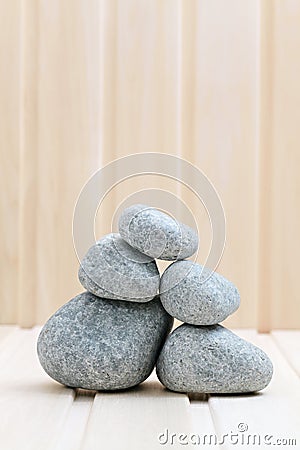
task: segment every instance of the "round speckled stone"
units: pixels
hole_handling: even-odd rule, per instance
[[[242,339],[227,329],[219,325],[204,327],[183,324],[174,331],[167,339],[158,359],[157,366],[157,375],[159,379],[168,389],[179,392],[208,393],[241,393],[254,392],[265,388],[269,383],[272,377],[273,367],[269,358],[261,349]]]
[[[79,295],[60,308],[48,321],[44,326],[38,338],[37,349],[39,359],[42,366],[50,377],[67,386],[98,390],[111,390],[128,388],[144,381],[151,373],[162,345],[172,326],[173,320],[164,310],[158,297],[152,301],[144,304],[123,301],[103,299],[96,297],[90,293],[86,292]]]
[[[177,261],[172,264],[166,269],[161,278],[160,289],[160,294],[162,303],[168,313],[180,321],[195,325],[212,325],[223,321],[231,314],[238,309],[240,302],[240,297],[237,288],[229,281],[220,274],[211,271],[198,264],[191,261]]]
[[[124,300],[139,302],[146,302],[152,300],[158,292],[160,279],[157,265],[153,259],[133,248],[129,245],[117,234],[112,233],[104,237],[93,245],[88,251],[81,263],[78,274],[79,280],[85,289],[97,296],[104,298]]]
[[[119,232],[122,238],[132,246],[141,252],[151,257],[164,260],[174,260],[187,258],[195,253],[198,247],[198,237],[196,231],[188,226],[177,221],[168,215],[152,207],[140,204],[136,204],[124,210],[119,220]]]

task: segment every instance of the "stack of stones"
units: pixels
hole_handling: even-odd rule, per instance
[[[37,349],[41,365],[52,378],[67,386],[98,390],[117,390],[132,387],[144,381],[151,373],[155,365],[159,379],[168,389],[179,392],[210,393],[235,393],[252,392],[262,389],[270,382],[272,375],[272,363],[262,350],[242,339],[218,323],[224,320],[238,308],[240,303],[239,293],[235,286],[222,276],[186,259],[196,252],[199,238],[194,230],[156,209],[143,205],[134,205],[123,211],[119,221],[119,234],[109,234],[92,246],[81,263],[79,271],[79,279],[86,291],[62,306],[47,322],[40,333]],[[168,266],[161,278],[154,258],[175,262]],[[184,322],[170,334],[174,318]]]

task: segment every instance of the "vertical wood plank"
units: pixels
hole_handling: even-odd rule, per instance
[[[19,120],[20,86],[20,4],[19,0],[13,0],[9,2],[0,1],[0,60],[1,64],[0,75],[0,158],[1,178],[0,201],[0,230],[1,242],[0,246],[1,256],[0,283],[0,323],[16,323],[17,316],[18,276],[18,259],[19,245],[18,232],[19,210]]]
[[[72,232],[72,223],[73,211],[77,197],[84,183],[97,168],[100,160],[100,68],[99,64],[100,44],[99,29],[101,4],[96,0],[88,1],[76,0],[72,3],[55,0],[50,2],[42,0],[39,5],[39,23],[38,105],[39,117],[38,135],[40,152],[38,163],[39,182],[38,201],[37,260],[38,271],[36,276],[38,301],[36,320],[41,323],[62,304],[83,289],[77,279],[78,261],[73,247]]]
[[[272,289],[273,282],[272,271],[272,230],[271,226],[272,208],[272,180],[273,158],[272,146],[273,106],[273,72],[274,68],[273,55],[273,2],[270,0],[262,0],[260,3],[260,88],[259,95],[260,99],[259,110],[259,180],[258,199],[259,203],[258,216],[258,270],[257,274],[258,278],[258,332],[269,332],[272,327],[271,307]]]
[[[215,441],[214,437],[217,436],[217,431],[213,422],[213,418],[209,407],[208,400],[209,396],[205,394],[204,395],[200,394],[194,394],[190,396],[190,411],[192,419],[193,425],[193,433],[200,436],[200,444],[204,442],[204,438],[205,434],[207,437],[205,443],[209,442],[210,436],[212,436],[211,441],[214,449],[219,450],[221,448]],[[190,440],[194,446],[198,442],[196,437],[193,444],[189,436],[189,442]]]
[[[300,328],[300,310],[298,278],[299,274],[300,239],[298,239],[298,231],[300,227],[300,209],[299,205],[300,191],[299,171],[300,163],[300,135],[299,131],[300,117],[300,86],[299,82],[300,64],[300,2],[293,0],[280,1],[276,0],[272,3],[274,11],[274,29],[273,33],[274,49],[274,59],[273,80],[274,86],[273,137],[272,147],[273,165],[273,214],[271,218],[274,230],[273,241],[273,276],[272,280],[274,287],[272,294],[272,304],[273,328]]]
[[[194,108],[194,125],[190,130],[193,136],[188,143],[194,146],[190,152],[188,145],[184,149],[186,155],[192,154],[193,160],[196,164],[209,178],[215,187],[222,201],[226,217],[226,247],[220,264],[217,270],[236,284],[239,289],[242,301],[239,310],[226,321],[228,326],[256,326],[256,268],[257,262],[255,250],[257,245],[256,220],[257,149],[258,71],[258,37],[259,0],[248,0],[241,2],[237,0],[222,2],[218,0],[204,0],[196,2],[195,15],[195,43],[186,44],[195,47],[192,60],[185,69],[187,73],[194,71],[195,81],[194,97],[187,107]],[[212,234],[206,213],[197,202],[200,213],[194,208],[201,233],[201,248],[206,251],[200,255],[200,262],[209,250]]]
[[[77,389],[75,398],[66,419],[61,432],[57,434],[55,442],[51,448],[51,450],[80,450],[85,437],[86,432],[91,410],[93,405],[95,391],[90,391],[79,389]]]
[[[117,136],[117,130],[116,113],[118,100],[117,97],[117,66],[118,14],[118,0],[111,0],[109,3],[105,0],[100,0],[99,47],[99,55],[93,55],[97,59],[99,56],[99,88],[100,92],[99,103],[99,127],[100,153],[99,164],[95,169],[101,168],[117,158],[117,148],[116,144]],[[106,197],[102,203],[95,218],[97,234],[97,239],[111,231],[110,222],[108,218],[112,217],[116,204],[116,199],[115,190],[112,190]]]
[[[179,15],[178,3],[171,0],[161,2],[157,0],[141,2],[137,0],[128,0],[124,2],[120,1],[104,4],[104,15],[107,19],[100,34],[104,41],[103,60],[103,100],[102,109],[105,122],[102,139],[103,143],[104,159],[106,163],[120,157],[135,153],[152,152],[177,153],[179,146],[180,114],[179,103],[180,87],[178,83],[179,59]],[[130,179],[115,187],[109,194],[103,203],[97,217],[97,230],[107,233],[111,231],[111,217],[118,205],[130,195],[147,188],[168,189],[177,192],[178,185],[174,186],[174,181],[149,175]],[[106,228],[101,227],[104,216]]]
[[[21,64],[20,71],[21,75],[20,86],[20,173],[19,200],[20,204],[19,215],[19,277],[18,308],[17,321],[21,326],[30,327],[35,324],[36,316],[36,263],[37,209],[37,165],[38,154],[37,150],[38,126],[37,94],[38,74],[38,17],[39,13],[38,8],[39,0],[28,1],[21,0]]]
[[[268,332],[271,328],[299,327],[299,311],[297,278],[299,245],[296,238],[300,224],[298,168],[299,164],[299,106],[300,92],[298,78],[300,60],[299,3],[294,0],[244,0],[228,0],[226,4],[215,0],[163,1],[75,0],[71,3],[41,0],[13,1],[0,3],[0,55],[2,66],[0,77],[0,159],[2,172],[0,202],[3,265],[0,274],[0,323],[18,323],[27,328],[37,322],[42,322],[63,303],[82,289],[77,280],[78,262],[73,249],[71,230],[73,207],[83,183],[98,167],[118,157],[137,152],[156,151],[177,154],[197,164],[209,177],[216,187],[223,201],[227,218],[227,246],[219,270],[238,285],[242,296],[241,308],[226,323],[231,326],[257,326],[260,331]],[[194,197],[175,183],[154,178],[150,180],[134,179],[117,187],[107,198],[103,211],[99,212],[99,236],[110,231],[111,216],[120,200],[133,192],[153,186],[179,194],[191,208],[201,228],[200,263],[204,260],[210,244],[210,227],[205,211]]]
[[[163,443],[167,437],[169,445],[176,449],[183,448],[178,439],[179,433],[191,434],[193,430],[193,425],[188,396],[167,391],[152,377],[152,381],[147,381],[137,387],[130,390],[118,393],[100,393],[96,395],[85,437],[82,450],[94,450],[100,441],[103,448],[111,450],[129,450],[142,448],[148,450],[161,449],[167,442],[162,445],[159,440],[159,435],[164,434],[160,439]],[[172,433],[176,434],[172,444],[170,440]]]
[[[177,145],[177,135],[176,131],[177,117],[177,68],[178,49],[177,28],[178,22],[177,17],[178,11],[177,4],[170,0],[163,2],[158,0],[141,2],[137,0],[127,0],[126,2],[118,1],[117,15],[116,94],[115,114],[116,132],[116,147],[118,156],[139,152],[173,152]]]

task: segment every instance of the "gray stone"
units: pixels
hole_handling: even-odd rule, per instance
[[[118,234],[109,234],[104,237],[93,245],[88,251],[81,263],[78,276],[83,287],[95,295],[104,298],[134,301],[137,302],[146,302],[152,300],[158,293],[160,277],[158,269],[154,260],[128,245]]]
[[[229,281],[221,275],[191,261],[177,261],[172,264],[166,269],[161,278],[160,289],[161,302],[169,314],[181,321],[196,325],[212,325],[223,321],[231,314],[238,309],[240,302],[240,297],[237,288]]]
[[[272,378],[273,368],[270,359],[261,349],[242,339],[227,329],[219,325],[204,327],[183,324],[174,331],[167,339],[158,359],[157,366],[157,374],[159,379],[168,389],[179,392],[210,393],[224,394],[229,393],[246,393],[258,391],[266,387]]]
[[[38,338],[37,349],[39,359],[42,366],[50,377],[67,386],[98,390],[112,390],[129,388],[143,382],[151,373],[162,345],[172,326],[173,320],[164,310],[158,297],[149,303],[141,304],[132,302],[104,299],[95,296],[90,293],[86,292],[79,295],[60,308],[48,321],[44,326]]]
[[[133,247],[137,249],[141,252],[154,258],[165,260],[174,260],[187,258],[195,253],[198,247],[198,237],[196,231],[188,226],[177,221],[168,215],[152,207],[140,204],[136,204],[124,210],[119,220],[119,230],[121,237]]]

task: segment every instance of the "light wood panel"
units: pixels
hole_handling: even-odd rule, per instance
[[[81,187],[92,172],[100,165],[100,107],[99,98],[100,94],[99,79],[100,75],[99,60],[100,43],[99,30],[99,15],[100,5],[98,1],[87,2],[78,0],[72,2],[50,1],[39,1],[39,45],[38,68],[38,97],[39,125],[37,130],[39,151],[38,166],[39,179],[38,184],[37,255],[37,269],[35,276],[37,287],[37,308],[33,319],[38,322],[43,322],[47,316],[77,293],[83,290],[77,280],[78,262],[73,248],[72,233],[72,219],[74,206]]]
[[[55,435],[55,440],[50,450],[81,450],[87,429],[87,427],[95,396],[95,392],[81,389],[77,389],[75,397],[71,408],[67,416],[62,429],[59,434]]]
[[[274,445],[275,439],[282,439],[287,438],[294,439],[299,442],[300,419],[299,415],[300,395],[300,382],[299,378],[295,372],[290,366],[283,355],[275,344],[270,335],[258,334],[252,330],[235,330],[241,337],[250,341],[264,350],[271,359],[274,367],[274,374],[270,384],[266,389],[259,393],[253,395],[233,396],[228,395],[224,396],[210,396],[209,403],[216,430],[220,436],[230,432],[243,434],[238,427],[240,423],[244,424],[248,427],[244,433],[247,440],[247,434],[251,436],[250,444],[246,446],[251,449],[257,448],[257,441],[253,443],[253,435],[257,434],[261,436],[261,446]],[[221,447],[226,449],[232,448],[232,444],[225,440],[225,444]],[[264,443],[264,436],[269,436],[269,441]],[[286,448],[294,448],[292,444]]]
[[[299,31],[300,15],[300,2],[293,0],[282,1],[274,0],[274,70],[273,92],[274,98],[272,138],[272,143],[274,162],[273,182],[271,187],[273,196],[273,213],[270,219],[272,226],[273,266],[272,280],[273,284],[272,303],[272,322],[273,328],[299,328],[300,306],[300,300],[298,287],[300,242],[298,235],[300,224],[300,210],[299,206],[300,188],[299,178],[300,156],[300,136],[299,132],[300,116],[300,88],[298,75],[300,71],[300,35]]]
[[[237,313],[227,320],[227,326],[244,326],[255,323],[257,310],[256,271],[252,269],[256,264],[256,199],[254,187],[258,180],[256,171],[257,155],[256,131],[257,125],[257,95],[258,35],[257,22],[259,14],[259,2],[231,0],[226,2],[213,1],[195,2],[195,9],[192,13],[195,22],[194,41],[194,64],[193,69],[183,65],[186,74],[194,69],[194,91],[193,103],[189,105],[193,112],[193,124],[189,132],[192,136],[191,148],[184,149],[189,158],[199,166],[210,179],[220,195],[226,215],[226,247],[219,269],[223,274],[234,281],[238,287],[241,295],[241,306]],[[189,28],[189,19],[184,27]],[[200,229],[204,226],[201,220]]]
[[[275,342],[292,367],[297,373],[300,377],[300,361],[299,357],[300,353],[300,330],[277,330],[272,332],[272,337],[274,338]]]
[[[14,331],[16,327],[12,325],[1,325],[0,328],[0,346],[5,345],[5,341],[8,336]]]
[[[271,300],[273,291],[272,266],[273,261],[271,228],[269,219],[272,214],[272,192],[270,188],[272,181],[273,163],[272,140],[273,110],[273,85],[274,51],[273,35],[274,29],[274,14],[272,1],[262,0],[260,4],[260,25],[259,72],[259,106],[258,113],[259,121],[258,132],[259,136],[258,181],[258,229],[257,227],[258,235],[257,243],[258,249],[258,269],[257,273],[258,285],[258,300],[259,304],[258,313],[258,330],[261,332],[269,332],[272,327],[272,321]]]
[[[181,448],[184,444],[180,442],[180,434],[187,437],[182,439],[192,445],[200,437],[202,443],[205,435],[206,442],[212,435],[212,442],[225,436],[225,444],[213,445],[217,449],[231,449],[234,444],[230,444],[230,437],[234,443],[238,433],[240,446],[246,446],[246,439],[250,436],[249,448],[264,448],[274,443],[276,439],[300,439],[299,432],[299,387],[300,379],[290,364],[296,361],[299,353],[294,340],[297,336],[295,331],[277,331],[271,335],[257,334],[255,330],[234,330],[237,334],[259,346],[267,352],[274,365],[274,375],[269,387],[254,395],[190,395],[190,401],[185,394],[172,392],[163,388],[153,373],[146,382],[135,388],[122,392],[100,392],[70,389],[60,385],[45,374],[38,361],[35,349],[39,328],[31,330],[21,330],[16,327],[0,326],[0,355],[1,371],[0,376],[1,412],[0,435],[1,448],[8,450],[18,450],[22,448],[30,450],[39,450],[43,448],[50,450],[83,450],[99,448],[110,450],[122,448],[135,450],[140,448],[151,449],[166,447]],[[158,437],[163,432],[165,438],[168,429],[168,443],[159,445]],[[252,445],[254,435],[261,437],[261,445]],[[249,428],[244,431],[238,429],[239,424],[246,424]],[[287,449],[297,448],[295,444],[285,445],[281,442]],[[264,445],[264,436],[269,436],[268,445]],[[244,444],[240,443],[244,434]]]
[[[227,244],[219,270],[238,285],[242,299],[241,308],[225,323],[230,326],[258,326],[261,331],[282,327],[299,327],[299,305],[297,279],[298,230],[300,217],[297,201],[300,192],[297,171],[299,163],[299,89],[298,77],[300,60],[299,1],[240,0],[177,0],[99,0],[83,1],[14,0],[0,3],[0,54],[2,69],[0,73],[1,188],[1,247],[4,263],[1,268],[0,301],[2,323],[19,323],[26,326],[42,322],[61,305],[82,289],[77,280],[78,263],[72,244],[72,215],[76,199],[83,184],[95,170],[116,158],[134,153],[163,152],[178,155],[196,164],[211,180],[222,199],[227,219]],[[150,186],[172,191],[186,202],[195,216],[200,229],[201,245],[199,261],[203,260],[209,249],[211,234],[209,221],[204,209],[194,195],[174,181],[150,177],[129,180],[115,188],[107,197],[97,221],[97,232],[110,232],[111,218],[117,206],[127,195]]]
[[[28,276],[29,269],[33,275],[37,275],[37,241],[36,243],[38,210],[37,211],[38,173],[37,169],[38,163],[38,94],[37,90],[38,76],[39,9],[38,2],[34,0],[30,3],[23,0],[20,4],[20,31],[21,35],[20,46],[20,91],[19,118],[20,122],[19,139],[19,162],[20,166],[19,175],[20,182],[19,193],[19,247],[18,288],[17,319],[18,323],[25,327],[33,326],[36,320],[37,284],[35,276]]]
[[[41,448],[51,448],[61,430],[68,412],[73,402],[74,391],[66,388],[53,381],[42,371],[37,358],[35,346],[39,329],[21,330],[17,329],[6,338],[5,345],[0,347],[0,361],[1,365],[0,386],[1,393],[0,412],[1,417],[0,432],[1,447],[10,450],[17,450],[21,448],[25,450],[31,450]]]
[[[202,437],[200,442],[204,440],[203,436],[206,435],[207,437],[212,436],[217,436],[217,434],[212,415],[209,407],[208,400],[209,396],[205,394],[192,394],[190,397],[190,410],[192,422],[193,429],[193,433]],[[197,442],[197,437],[192,440],[190,436],[188,440],[192,442]],[[214,447],[217,450],[221,449],[220,445],[215,444]]]
[[[193,433],[188,396],[167,391],[159,384],[154,374],[151,381],[148,381],[137,388],[120,393],[100,393],[96,395],[82,450],[94,450],[98,443],[111,450],[117,450],[121,447],[127,450],[141,447],[146,450],[159,449],[163,446],[158,439],[161,434],[166,434],[161,437],[162,443],[167,438],[166,430],[177,433],[180,429],[187,433]],[[173,443],[172,448],[178,449],[182,447],[177,438]]]
[[[18,272],[18,255],[19,247],[18,230],[19,208],[19,152],[20,138],[19,133],[20,55],[20,2],[16,0],[10,2],[0,1],[0,28],[1,32],[0,47],[0,154],[1,179],[0,202],[1,265],[0,272],[0,323],[13,323],[17,322]]]
[[[256,263],[256,234],[252,232],[256,227],[256,196],[253,187],[257,181],[257,144],[256,140],[257,116],[258,25],[259,7],[257,2],[249,1],[241,3],[233,0],[224,4],[217,1],[209,2],[172,2],[139,2],[131,0],[124,2],[118,2],[116,7],[117,33],[114,38],[107,66],[111,71],[106,92],[111,89],[111,99],[117,99],[113,116],[108,127],[108,137],[114,129],[113,156],[118,157],[137,152],[158,151],[177,154],[197,164],[209,177],[221,195],[227,216],[227,245],[220,270],[238,284],[242,297],[242,306],[236,314],[228,320],[228,324],[243,326],[256,323],[256,271],[252,269]],[[201,242],[201,253],[199,261],[203,261],[202,252],[206,255],[211,236],[208,218],[198,200],[191,194],[177,186],[176,191],[191,208],[200,226]],[[114,199],[116,203],[130,193],[149,185],[147,180],[140,179],[123,183],[114,189]],[[164,189],[169,183],[156,179],[152,186]],[[168,188],[174,192],[171,181]],[[111,111],[111,101],[106,107]]]

